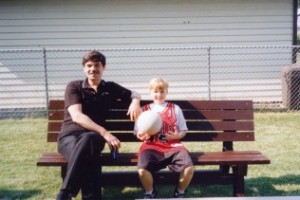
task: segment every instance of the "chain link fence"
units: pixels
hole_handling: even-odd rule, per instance
[[[142,94],[143,99],[149,99],[148,90],[148,83],[151,78],[161,76],[169,81],[170,87],[168,100],[177,99],[230,100],[253,100],[256,109],[261,111],[278,110],[298,110],[300,106],[300,67],[296,63],[299,46],[259,46],[225,47],[202,46],[198,47],[127,49],[99,49],[107,58],[107,65],[103,79],[116,82]],[[84,78],[81,62],[82,55],[91,49],[31,49],[29,50],[0,50],[0,118],[13,118],[43,116],[47,113],[48,99],[63,99],[65,87],[69,81]]]

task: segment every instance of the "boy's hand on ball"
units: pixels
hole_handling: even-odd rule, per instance
[[[137,138],[143,141],[146,140],[148,140],[150,137],[150,135],[146,133],[137,133]]]
[[[171,130],[165,134],[165,136],[168,141],[175,140],[179,139],[179,132],[176,126],[172,127],[175,129],[173,130]]]

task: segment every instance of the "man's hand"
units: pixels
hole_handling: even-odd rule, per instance
[[[131,116],[130,117],[131,122],[132,121],[136,121],[141,112],[140,104],[140,100],[135,98],[133,99],[132,100],[132,101],[128,109],[127,115]]]
[[[102,134],[103,138],[105,139],[108,144],[110,149],[113,149],[111,148],[115,147],[119,149],[121,147],[121,143],[118,138],[117,138],[108,131],[106,131],[106,132]]]

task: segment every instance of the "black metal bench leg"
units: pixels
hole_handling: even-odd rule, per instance
[[[234,177],[233,190],[233,196],[239,197],[241,196],[245,196],[245,182],[244,178],[247,174],[248,165],[240,165],[238,166],[233,166],[233,173]]]
[[[100,169],[100,173],[98,175],[98,180],[100,181],[99,186],[99,193],[101,197],[102,200],[103,198],[103,183],[102,179],[103,181],[102,172],[102,166],[101,164],[99,171]]]
[[[238,197],[246,196],[245,195],[244,180],[244,176],[238,176],[234,178],[233,194],[233,196]]]
[[[67,170],[67,166],[61,166],[61,177],[63,181],[66,175]]]

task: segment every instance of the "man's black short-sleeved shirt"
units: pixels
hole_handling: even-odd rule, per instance
[[[86,115],[90,117],[94,122],[104,127],[105,127],[105,120],[107,117],[110,106],[115,102],[119,100],[130,103],[131,101],[131,91],[121,86],[114,82],[106,82],[102,79],[99,85],[98,84],[97,92],[89,86],[87,79],[84,80],[79,80],[70,82],[67,86],[65,93],[65,113],[64,120],[61,131],[60,136],[61,137],[72,132],[83,132],[87,130],[72,121],[72,119],[67,109],[71,105],[78,104],[82,104],[82,112]]]

